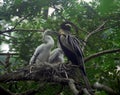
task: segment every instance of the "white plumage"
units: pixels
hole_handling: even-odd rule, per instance
[[[30,60],[30,63],[28,64],[35,64],[33,63],[38,64],[41,62],[41,63],[44,62],[48,62],[48,61],[50,54],[51,49],[54,45],[54,41],[52,37],[50,36],[52,31],[48,30],[46,30],[43,34],[43,39],[44,43],[41,44],[41,45],[37,47],[33,55]]]

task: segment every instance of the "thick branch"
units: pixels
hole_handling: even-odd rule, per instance
[[[78,95],[79,93],[79,92],[76,88],[75,83],[74,85],[74,80],[70,79],[72,80],[69,80],[69,84],[68,82],[69,86],[75,95]]]
[[[85,95],[92,95],[90,94],[89,94],[88,90],[85,88],[83,88],[81,89],[83,93],[79,92],[81,91],[77,90],[75,83],[75,81],[74,80],[69,78],[68,80],[68,78],[64,78],[54,77],[55,81],[57,80],[57,82],[64,83],[68,84],[71,90],[74,94],[75,95],[83,95],[84,92]]]
[[[118,95],[113,89],[105,85],[101,84],[97,82],[94,84],[94,88],[98,89],[99,90],[103,90],[109,94],[110,95]]]
[[[44,64],[42,63],[39,65],[34,64],[36,65],[32,65],[32,69],[31,72],[33,73],[30,73],[30,70],[31,66],[28,66],[22,69],[18,70],[15,72],[10,73],[8,74],[0,75],[0,82],[5,82],[14,81],[25,80],[23,81],[28,80],[32,80],[39,81],[50,79],[47,77],[51,77],[49,78],[53,77],[54,74],[52,73],[54,72],[58,73],[54,70],[57,68],[59,69],[59,65],[54,65],[54,66],[51,64],[46,63]]]
[[[94,58],[101,56],[105,54],[113,53],[120,52],[120,47],[119,49],[107,50],[102,51],[91,55],[87,57],[86,57],[84,61],[86,62]]]
[[[61,64],[56,64],[52,65],[54,64],[44,63],[46,64],[35,65],[37,64],[33,65],[32,64],[31,74],[30,71],[31,66],[29,66],[25,68],[12,73],[6,74],[0,76],[0,82],[4,82],[15,81],[25,80],[23,81],[31,80],[45,82],[43,81],[50,82],[51,82],[63,84],[66,85],[64,84],[68,85],[74,94],[75,95],[79,95],[79,90],[76,89],[76,86],[74,80],[69,78],[66,78],[65,74],[62,70],[61,72]],[[69,69],[72,67],[74,66],[69,67],[71,66],[70,65],[68,65]],[[64,70],[64,67],[63,68]]]
[[[31,66],[28,66],[24,68],[8,74],[0,75],[0,82],[18,81],[24,80],[23,81],[31,80],[36,81],[40,81],[41,83],[45,81],[48,82],[61,83],[59,84],[67,85],[69,86],[71,90],[74,94],[75,95],[83,95],[84,92],[86,95],[90,95],[86,88],[84,88],[84,86],[79,88],[79,91],[76,87],[77,84],[77,86],[81,84],[75,82],[71,77],[67,78],[66,77],[64,72],[66,71],[69,77],[71,75],[70,71],[71,73],[70,69],[74,67],[67,64],[66,63],[65,67],[62,68],[63,72],[62,70],[61,72],[61,64],[55,64],[43,63],[45,64],[41,64],[37,65],[38,64],[32,65],[32,69]],[[103,87],[102,85],[102,90],[108,91],[107,90],[103,88]],[[35,92],[36,94],[36,91],[33,91],[33,93]],[[31,74],[30,71],[30,67],[31,69]],[[95,88],[97,88],[96,85]],[[64,68],[66,67],[67,69]],[[110,90],[112,91],[111,88]],[[111,93],[113,92],[108,92]],[[69,71],[68,69],[69,67]],[[73,70],[72,72],[74,72]],[[31,91],[30,93],[32,93]]]

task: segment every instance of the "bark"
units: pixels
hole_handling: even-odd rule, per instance
[[[65,64],[64,66],[60,64],[56,64],[42,63],[38,65],[34,64],[36,65],[32,65],[30,66],[30,65],[11,73],[0,75],[0,82],[4,83],[12,81],[39,81],[39,83],[47,82],[51,83],[55,83],[63,85],[65,85],[69,86],[74,95],[84,95],[82,94],[90,95],[86,88],[82,83],[78,82],[75,81],[77,80],[73,80],[75,79],[71,77],[75,75],[72,75],[71,71],[71,70],[74,70],[76,67],[77,66],[68,65],[70,64]],[[38,90],[31,90],[29,91],[24,92],[26,93],[16,94],[19,95],[33,95],[29,93],[37,93]],[[102,87],[101,86],[100,91],[101,89],[107,92],[108,93],[114,93],[111,91],[113,91],[112,89],[108,90],[109,89],[105,89]],[[97,88],[98,90],[98,86],[94,86],[95,90]],[[66,77],[66,75],[67,73],[68,75],[68,77]],[[31,72],[30,74],[30,69],[31,67]],[[27,93],[29,94],[24,94]],[[72,71],[73,73],[74,71]],[[5,95],[7,95],[6,93]],[[10,95],[12,95],[11,93]],[[66,74],[65,73],[66,71]]]

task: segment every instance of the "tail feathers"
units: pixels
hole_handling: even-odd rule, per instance
[[[81,74],[82,72],[84,76],[88,76],[86,75],[86,71],[84,67],[84,66],[80,66]]]
[[[90,83],[87,77],[84,73],[85,72],[81,71],[81,74],[85,83],[87,89],[91,89]]]
[[[80,70],[81,72],[81,76],[82,76],[87,89],[91,95],[94,95],[92,91],[92,89],[89,81],[87,77],[84,73],[84,71]]]

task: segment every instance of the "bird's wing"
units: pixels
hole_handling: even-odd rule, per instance
[[[59,49],[57,48],[53,50],[52,49],[51,55],[57,52],[58,52]]]
[[[73,54],[75,54],[77,59],[79,63],[79,65],[85,76],[86,74],[84,63],[84,59],[82,50],[80,46],[80,43],[78,39],[70,35],[69,34],[68,42],[69,40],[69,44],[70,44],[73,51],[71,51],[75,53]]]
[[[73,52],[73,48],[71,48],[71,43],[69,41],[69,36],[67,35],[61,35],[60,37],[60,41],[64,47],[65,47],[71,51],[72,52]]]
[[[78,39],[72,36],[70,36],[69,39],[70,42],[68,43],[70,43],[72,47],[71,47],[73,51],[76,55],[77,57],[81,58],[81,61],[83,61],[83,52],[80,46],[80,43]]]
[[[59,53],[58,49],[54,49],[51,53],[49,59],[50,64],[51,63],[55,61],[56,60],[57,60]]]
[[[69,36],[71,43],[72,47],[75,52],[76,53],[78,54],[76,55],[82,55],[83,57],[83,52],[80,46],[80,41],[76,38],[72,36],[70,38]]]
[[[36,60],[39,55],[43,50],[44,46],[44,44],[41,44],[41,45],[37,47],[33,55],[32,63],[35,63]]]

